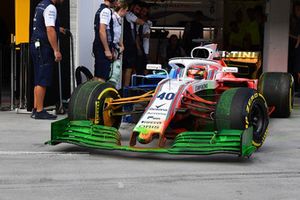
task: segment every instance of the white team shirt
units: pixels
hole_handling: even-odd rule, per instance
[[[152,22],[149,20],[147,20],[145,24],[143,26],[143,34],[150,34],[151,32]],[[145,54],[149,54],[150,38],[143,38],[143,45]]]
[[[107,33],[110,28],[110,21],[112,18],[112,13],[113,11],[109,8],[105,8],[100,12],[99,16],[99,20],[100,18],[99,23],[101,24],[105,24],[106,26],[106,27]],[[109,33],[107,36],[108,41],[112,40],[111,39],[111,37]]]
[[[55,27],[55,24],[57,16],[57,10],[55,6],[51,4],[48,6],[47,6],[43,13],[44,20],[46,28],[47,27],[51,26]]]
[[[114,36],[114,38],[113,43],[115,44],[119,44],[120,40],[121,40],[122,26],[122,19],[117,12],[114,12],[112,17],[113,19]]]
[[[138,18],[137,17],[134,13],[130,12],[127,12],[126,16],[125,16],[127,20],[130,24],[131,25],[131,29],[134,30],[134,24]]]
[[[151,21],[149,20],[147,20],[145,24],[143,26],[143,34],[150,33],[151,31],[151,27],[153,26]]]
[[[108,8],[104,8],[100,13],[99,18],[100,18],[99,22],[100,20],[100,24],[104,24],[108,27],[106,28],[109,29],[109,24],[111,19],[112,11],[112,10]]]
[[[143,26],[142,24],[142,33],[143,35],[146,34],[150,34],[151,32],[152,22],[149,20],[147,20],[144,24]],[[145,37],[143,36],[142,40],[143,39],[142,43],[143,41],[143,46],[144,52],[145,54],[149,54],[150,38]],[[137,25],[136,31],[139,33],[139,29],[141,25]]]

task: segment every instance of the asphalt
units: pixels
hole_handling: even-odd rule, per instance
[[[72,199],[123,199],[127,200],[138,199],[150,200],[183,199],[223,199],[227,200],[242,199],[298,200],[300,193],[300,99],[297,97],[291,118],[285,119],[271,118],[269,128],[269,134],[263,147],[256,152],[249,158],[241,158],[231,155],[195,156],[182,156],[158,154],[145,154],[111,151],[103,151],[84,148],[69,144],[60,144],[56,146],[44,145],[44,142],[50,139],[50,121],[39,121],[30,118],[29,114],[17,114],[13,111],[0,111],[0,200],[31,199],[47,199],[51,200]],[[130,130],[133,126],[129,124],[122,124],[120,131],[124,136],[123,140],[128,140]],[[59,119],[66,117],[60,115]]]

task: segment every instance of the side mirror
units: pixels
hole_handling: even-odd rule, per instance
[[[238,68],[236,67],[223,67],[222,70],[222,72],[236,73],[238,73]]]
[[[147,70],[162,70],[162,65],[160,64],[147,64],[146,67]]]
[[[164,69],[163,69],[161,64],[147,64],[146,67],[147,70],[153,70],[153,73],[155,73],[155,71],[162,71],[164,74],[165,72],[165,74],[169,79],[169,75],[168,72]]]

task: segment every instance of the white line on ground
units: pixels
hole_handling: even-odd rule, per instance
[[[26,151],[0,151],[0,155],[69,155],[86,154],[90,154],[87,152],[42,152]]]

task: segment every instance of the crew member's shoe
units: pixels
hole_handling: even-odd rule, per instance
[[[37,111],[36,108],[34,108],[33,107],[32,112],[30,117],[32,118],[35,118],[35,115]]]
[[[58,117],[55,115],[53,115],[49,113],[45,110],[40,111],[42,112],[36,112],[35,117],[35,119],[51,120],[54,120]]]

